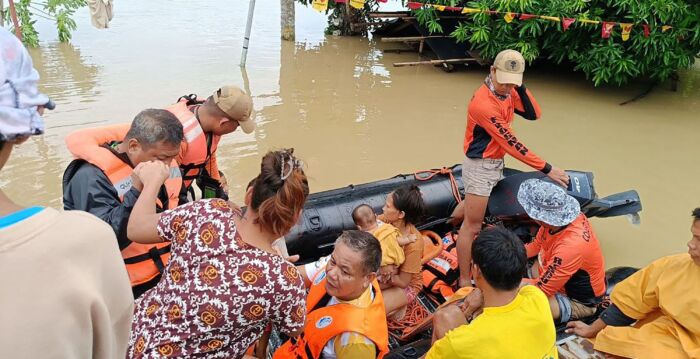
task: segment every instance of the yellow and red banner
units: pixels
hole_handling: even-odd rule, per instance
[[[324,12],[327,10],[328,6],[328,1],[330,0],[313,0],[312,4],[312,8],[320,12]]]
[[[611,21],[594,20],[585,18],[572,18],[552,16],[536,14],[522,14],[486,9],[482,9],[466,7],[454,7],[413,1],[407,2],[407,7],[412,10],[416,10],[425,7],[431,7],[439,11],[452,11],[467,14],[486,13],[492,15],[498,14],[502,15],[506,23],[512,23],[515,19],[519,19],[523,21],[537,18],[539,19],[562,23],[562,30],[567,31],[573,23],[578,23],[588,25],[598,25],[602,24],[601,31],[601,37],[605,39],[610,38],[613,32],[614,27],[619,25],[621,29],[621,33],[622,41],[628,41],[633,29],[638,26],[642,27],[644,36],[649,38],[652,28],[649,24],[627,23],[622,23]],[[365,0],[350,0],[352,7],[362,8]],[[663,34],[674,28],[670,25],[663,25],[654,28],[660,29]],[[314,0],[314,5],[318,2],[329,1],[327,0]],[[349,0],[336,0],[336,2],[344,2]],[[357,7],[353,3],[363,4]]]

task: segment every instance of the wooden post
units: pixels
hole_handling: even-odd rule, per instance
[[[295,37],[295,13],[294,0],[280,0],[281,6],[281,39],[288,41],[294,41]]]
[[[15,7],[14,2],[13,0],[9,0],[9,7],[11,16],[15,30],[15,34],[20,41],[24,41],[22,39],[22,35],[21,30],[17,16]]]

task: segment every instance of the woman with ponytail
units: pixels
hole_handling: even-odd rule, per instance
[[[309,192],[307,179],[291,149],[266,153],[262,160],[260,173],[245,194],[246,211],[241,211],[221,198],[196,201],[157,215],[152,204],[163,180],[168,177],[168,168],[158,162],[149,162],[135,169],[136,176],[143,182],[144,187],[132,212],[127,231],[130,240],[142,243],[171,241],[171,255],[160,282],[136,301],[136,311],[129,344],[128,358],[157,357],[212,357],[241,358],[248,347],[259,338],[268,323],[292,337],[303,328],[305,316],[305,292],[303,283],[295,267],[277,254],[271,245],[275,240],[285,235],[298,220]]]
[[[422,236],[415,225],[419,222],[425,211],[425,205],[419,188],[414,185],[405,185],[388,194],[380,220],[395,226],[406,237],[414,237],[419,239],[404,246],[405,261],[398,269],[398,273],[393,274],[381,284],[387,316],[399,321],[402,317],[407,304],[415,300],[418,293],[422,287],[422,277],[421,272],[422,268],[423,244]]]

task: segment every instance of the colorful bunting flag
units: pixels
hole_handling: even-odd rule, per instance
[[[421,8],[423,4],[419,2],[409,2],[408,1],[407,6],[410,10],[416,10]]]
[[[601,34],[602,38],[606,39],[610,37],[612,31],[615,25],[615,22],[607,22],[603,21],[602,23],[603,25],[601,30]]]
[[[507,12],[504,17],[506,23],[510,23],[516,18],[516,14],[510,13],[512,12]]]
[[[597,25],[602,23],[601,36],[606,39],[610,37],[617,22],[610,22],[586,19],[566,18],[562,18],[551,16],[528,14],[520,14],[509,12],[505,13],[495,10],[464,7],[457,7],[442,5],[424,3],[412,1],[407,3],[407,7],[411,10],[416,10],[426,6],[431,6],[440,12],[445,10],[459,12],[463,14],[471,14],[483,12],[487,13],[491,15],[498,14],[504,14],[504,20],[509,23],[516,19],[525,20],[536,18],[563,23],[562,26],[564,32],[568,30],[573,23],[578,22],[584,24],[588,24]],[[623,41],[628,41],[634,24],[632,23],[619,23]],[[336,3],[345,3],[348,1],[353,8],[360,9],[364,8],[365,0],[333,0]],[[313,8],[319,11],[326,11],[328,7],[328,0],[313,0],[312,3]],[[650,37],[650,25],[646,24],[641,24],[645,37]],[[674,27],[668,25],[662,25],[661,31],[666,32]],[[389,0],[377,0],[384,3]]]
[[[577,20],[573,18],[562,18],[562,23],[563,31],[566,32],[571,25],[572,24]]]
[[[362,9],[364,8],[365,0],[350,0],[350,6],[356,9]]]
[[[389,2],[387,1],[389,0],[378,0],[378,2],[385,3]]]
[[[589,24],[593,24],[596,25],[600,23],[601,22],[596,20],[582,19],[578,19],[577,21],[581,23]]]
[[[328,0],[313,0],[312,4],[312,8],[320,12],[324,12],[327,10],[328,6]]]
[[[347,0],[334,0],[335,3],[338,4],[342,3],[343,4],[347,3]]]
[[[621,35],[622,33],[622,40],[625,41],[629,40],[629,39],[633,24],[631,23],[621,23],[619,24],[622,30]]]

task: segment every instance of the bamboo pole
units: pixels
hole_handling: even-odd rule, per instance
[[[434,60],[419,61],[411,62],[405,62],[393,63],[393,66],[398,67],[408,66],[429,65],[454,64],[452,63],[465,63],[471,61],[477,61],[473,58],[460,58],[458,59]]]
[[[450,36],[442,35],[432,35],[430,36],[422,36],[400,37],[385,37],[381,38],[381,42],[421,42],[425,40],[425,39],[442,38],[446,38]]]
[[[23,41],[22,38],[21,28],[19,24],[15,7],[14,2],[13,0],[9,0],[9,7],[11,16],[15,30],[15,34],[20,41]]]

